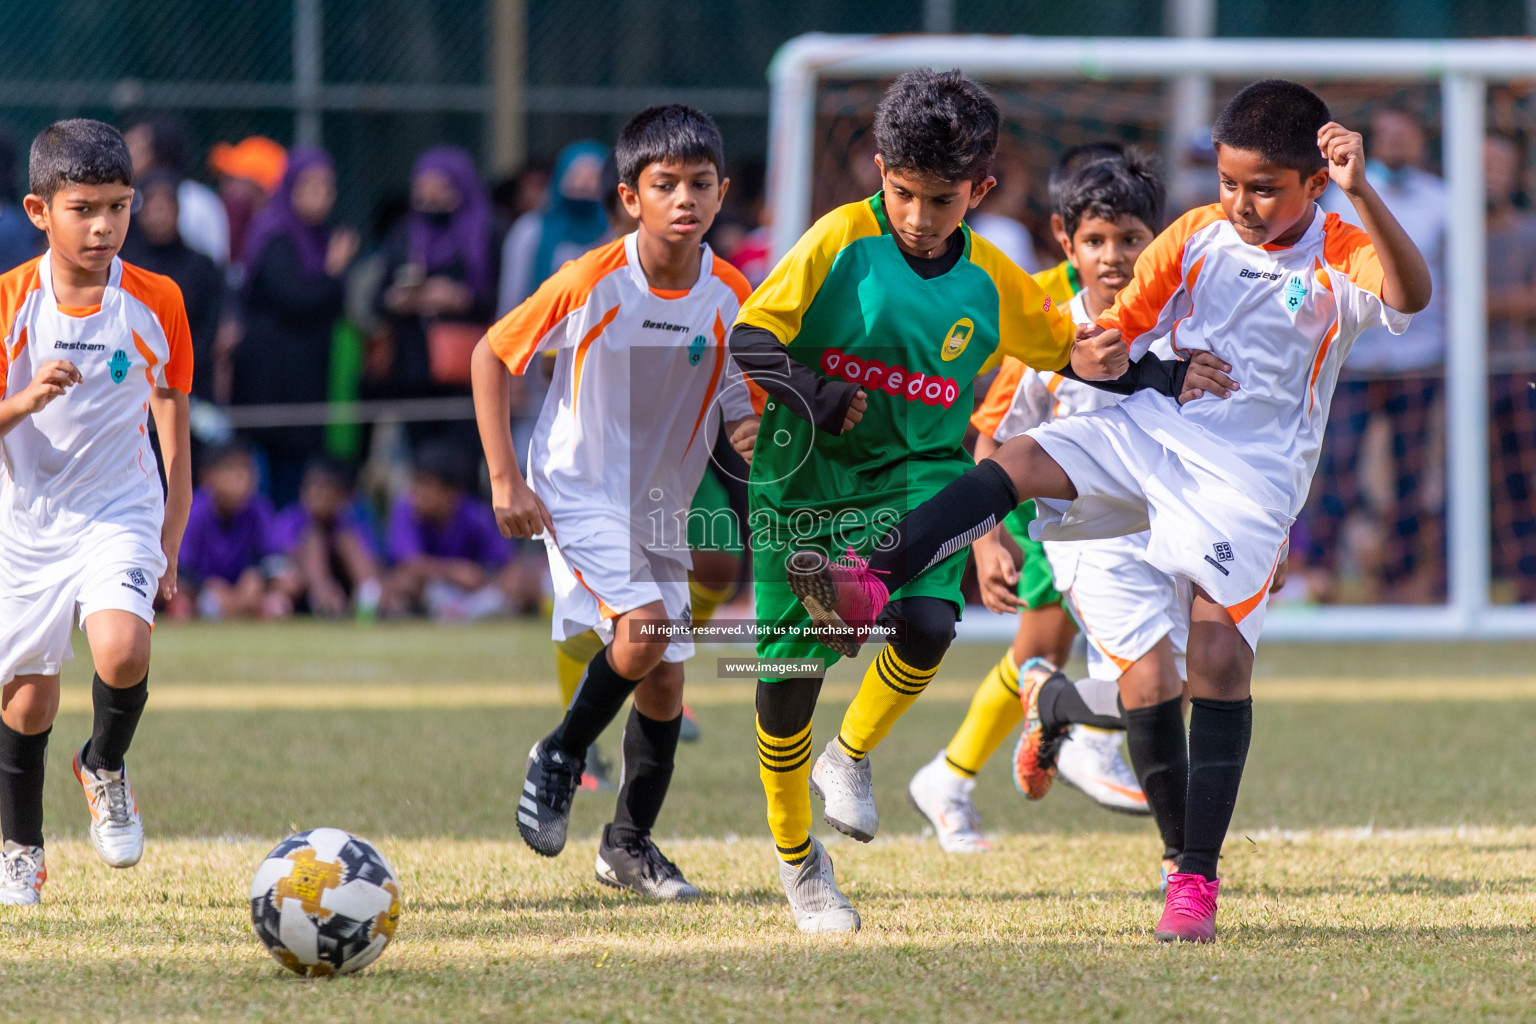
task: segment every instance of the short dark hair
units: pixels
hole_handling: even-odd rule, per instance
[[[632,188],[637,188],[640,173],[652,163],[709,161],[714,164],[718,175],[724,176],[724,149],[722,136],[713,119],[706,112],[681,104],[666,104],[645,109],[629,120],[620,132],[613,154],[620,181]]]
[[[1121,157],[1104,157],[1084,163],[1063,183],[1057,212],[1061,215],[1068,237],[1072,236],[1085,218],[1099,218],[1113,222],[1126,215],[1137,217],[1153,232],[1160,230],[1167,190],[1154,155],[1130,147]]]
[[[356,476],[353,466],[348,462],[327,453],[311,456],[305,463],[303,478],[305,482],[312,478],[318,478],[330,481],[349,493],[354,487]]]
[[[70,184],[97,185],[116,183],[131,186],[133,182],[132,162],[122,135],[111,125],[93,119],[78,118],[58,121],[43,129],[32,141],[29,157],[29,187],[31,192],[49,202],[58,191]]]
[[[201,459],[200,472],[206,473],[227,462],[240,461],[253,468],[254,462],[252,451],[248,445],[237,437],[208,447],[203,453]]]
[[[412,469],[414,473],[437,481],[448,487],[463,491],[473,490],[476,466],[461,445],[441,438],[426,441],[416,451],[412,460]]]
[[[171,171],[182,177],[186,177],[190,163],[191,140],[185,123],[178,118],[167,114],[138,117],[129,122],[124,131],[142,127],[148,130],[152,164],[157,168]]]
[[[1083,165],[1092,161],[1107,158],[1122,158],[1125,154],[1125,145],[1113,140],[1102,140],[1069,147],[1059,156],[1048,177],[1048,194],[1051,210],[1060,214],[1064,186]]]
[[[1317,132],[1331,120],[1328,107],[1320,97],[1299,83],[1280,79],[1267,79],[1250,84],[1239,92],[1216,117],[1211,129],[1212,143],[1218,149],[1223,146],[1259,153],[1267,162],[1298,171],[1304,178],[1325,168],[1325,162],[1317,143]]]
[[[959,69],[941,72],[926,67],[905,72],[885,92],[875,112],[874,135],[877,148],[887,171],[900,171],[951,182],[981,182],[990,171],[998,142],[1000,115],[996,102],[982,86],[963,75]]]

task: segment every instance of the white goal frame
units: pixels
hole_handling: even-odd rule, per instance
[[[1487,83],[1536,77],[1536,40],[1433,41],[943,36],[861,36],[808,34],[787,41],[770,63],[770,133],[769,198],[775,259],[789,249],[810,222],[817,84],[822,80],[880,80],[919,66],[956,67],[983,81],[1173,79],[1193,74],[1238,79],[1276,75],[1321,80],[1439,82],[1442,94],[1443,156],[1450,205],[1447,247],[1446,451],[1448,602],[1437,606],[1380,606],[1276,607],[1267,616],[1266,637],[1297,640],[1536,639],[1536,607],[1490,605],[1490,552],[1483,151]],[[1012,617],[972,614],[961,634],[975,637],[1012,635]]]

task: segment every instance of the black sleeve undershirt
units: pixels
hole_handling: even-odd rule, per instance
[[[1063,376],[1111,393],[1129,395],[1139,390],[1150,389],[1177,399],[1181,392],[1189,366],[1187,362],[1178,359],[1162,360],[1148,352],[1141,359],[1131,362],[1126,373],[1118,378],[1107,380],[1087,380],[1076,373],[1068,359],[1067,365],[1056,371]]]

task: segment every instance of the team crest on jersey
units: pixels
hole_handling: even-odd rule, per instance
[[[1308,293],[1308,288],[1306,276],[1300,273],[1290,275],[1283,289],[1283,300],[1288,311],[1294,313],[1299,310]]]
[[[118,348],[113,354],[108,364],[111,379],[116,384],[121,384],[126,378],[130,362],[124,350]]]
[[[960,356],[966,348],[974,333],[974,324],[970,318],[961,318],[951,327],[947,333],[941,349],[941,357],[943,361],[952,361]]]
[[[691,366],[697,366],[702,358],[707,342],[705,336],[701,334],[696,336],[690,343],[688,347],[688,359]]]

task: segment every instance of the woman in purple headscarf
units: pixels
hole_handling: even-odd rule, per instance
[[[412,169],[410,213],[384,244],[385,266],[377,303],[388,324],[391,346],[388,374],[381,391],[400,397],[469,393],[468,354],[493,319],[500,258],[493,206],[469,153],[457,146],[440,146],[420,154]]]
[[[358,236],[352,229],[333,227],[331,219],[336,200],[336,175],[331,157],[321,149],[301,147],[291,150],[280,187],[253,218],[244,242],[242,301],[244,336],[232,355],[231,400],[233,404],[319,402],[327,399],[333,327],[342,314],[345,274],[358,249]],[[245,435],[267,454],[273,501],[281,506],[296,498],[304,462],[321,448],[323,435],[320,427],[285,427],[248,431]]]

